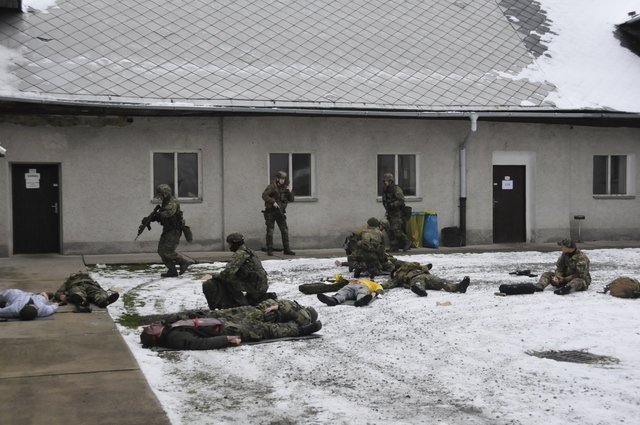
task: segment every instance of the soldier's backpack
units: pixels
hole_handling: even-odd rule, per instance
[[[509,295],[513,295],[532,294],[536,292],[543,290],[533,283],[518,283],[516,284],[503,284],[499,286],[499,290],[498,294]]]
[[[638,280],[628,277],[619,277],[607,285],[604,289],[605,295],[608,291],[612,296],[622,298],[640,298],[640,283]]]

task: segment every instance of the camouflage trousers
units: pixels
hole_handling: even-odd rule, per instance
[[[185,261],[185,258],[176,252],[182,232],[180,229],[175,229],[171,230],[164,230],[160,238],[157,251],[162,261],[167,267],[170,270],[175,271],[175,266]]]
[[[570,285],[571,290],[570,292],[584,291],[588,289],[589,284],[585,280],[581,278],[576,278],[569,281],[566,285]],[[555,273],[553,272],[544,272],[540,277],[537,284],[540,288],[544,289],[551,284],[551,280]],[[559,286],[565,286],[564,284]]]
[[[447,281],[432,274],[419,274],[411,279],[411,285],[415,285],[419,287],[424,290],[430,289],[431,290],[444,290],[447,292],[458,292],[458,284]]]
[[[290,249],[288,229],[286,218],[284,214],[267,209],[264,213],[266,228],[266,246],[268,250],[273,248],[274,229],[276,222],[281,233],[281,237],[284,251]]]
[[[279,323],[245,320],[240,321],[232,321],[224,322],[222,332],[226,335],[233,335],[238,336],[244,341],[259,341],[263,339],[268,339],[300,336],[299,326],[295,322]]]
[[[268,284],[263,278],[256,282],[248,282],[235,279],[223,279],[216,275],[207,281],[203,282],[202,289],[210,309],[222,309],[239,306],[254,305],[262,301],[268,289]]]
[[[92,303],[99,307],[104,308],[108,303],[108,295],[106,291],[99,286],[90,283],[80,282],[67,289],[66,297],[73,299],[72,295],[76,295],[76,297],[80,297],[83,303],[87,302]]]
[[[387,212],[387,217],[389,222],[389,226],[388,231],[390,241],[390,245],[392,249],[401,249],[410,241],[404,230],[405,226],[405,220],[404,211],[399,210],[397,211]]]

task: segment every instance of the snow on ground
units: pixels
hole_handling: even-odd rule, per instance
[[[466,294],[429,291],[429,296],[421,299],[407,289],[393,289],[367,307],[340,306],[328,308],[313,296],[300,294],[297,285],[331,277],[346,268],[336,268],[333,259],[268,260],[263,263],[270,276],[271,288],[282,298],[295,299],[318,310],[323,326],[321,339],[272,343],[198,352],[155,352],[139,346],[139,331],[117,325],[173,424],[549,424],[632,424],[640,414],[640,300],[619,299],[599,293],[607,282],[621,275],[640,277],[640,249],[585,250],[591,261],[593,282],[588,291],[559,297],[550,290],[530,295],[500,297],[493,295],[501,283],[534,282],[532,278],[507,274],[517,269],[531,269],[535,274],[552,269],[559,254],[537,252],[415,255],[398,258],[434,264],[433,273],[456,281],[469,274],[472,283]],[[99,265],[91,274],[105,287],[119,287],[125,295],[108,309],[115,320],[125,312],[144,314],[159,313],[206,306],[199,277],[222,267],[224,263],[196,264],[182,278],[158,279],[159,266],[140,269]],[[618,359],[617,363],[587,364],[563,362],[531,356],[528,351],[581,350]]]

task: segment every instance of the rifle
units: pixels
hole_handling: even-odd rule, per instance
[[[517,270],[508,274],[512,275],[521,276],[533,277],[537,277],[539,275],[535,274],[532,274],[531,270],[530,269],[527,269],[523,270]]]
[[[141,235],[145,228],[149,230],[151,230],[150,222],[151,224],[151,222],[156,220],[157,214],[161,207],[161,205],[157,205],[151,213],[147,216],[143,218],[139,227],[138,228],[138,232],[136,237],[134,241]]]

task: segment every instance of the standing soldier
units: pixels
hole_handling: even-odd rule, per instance
[[[406,234],[404,230],[405,224],[405,203],[403,190],[398,185],[394,184],[394,178],[392,174],[387,173],[383,175],[383,182],[384,186],[382,198],[383,205],[386,211],[386,216],[389,222],[389,229],[388,229],[390,241],[391,251],[396,251],[400,249],[404,251],[410,250],[411,242]]]
[[[268,281],[267,274],[255,253],[244,244],[244,236],[239,233],[231,233],[226,238],[230,250],[234,253],[223,271],[214,275],[211,279],[204,282],[202,288],[210,309],[227,308],[250,305],[255,305],[269,298],[275,298],[275,294],[267,293],[268,287]]]
[[[183,229],[184,225],[184,221],[180,205],[176,198],[172,195],[172,191],[169,185],[165,184],[161,184],[157,187],[156,196],[160,198],[161,203],[159,211],[155,214],[154,221],[158,221],[164,227],[158,245],[157,251],[162,261],[167,267],[167,272],[161,274],[161,278],[178,276],[176,265],[180,268],[179,274],[182,275],[193,262],[185,258],[176,252]]]
[[[273,256],[273,241],[274,223],[277,223],[281,233],[284,254],[291,255],[296,255],[290,248],[288,230],[286,219],[286,208],[289,202],[294,202],[294,196],[291,191],[291,187],[287,177],[287,173],[283,171],[278,171],[276,175],[276,179],[266,187],[262,194],[262,198],[265,202],[265,210],[263,211],[267,230],[266,235],[267,255]]]

